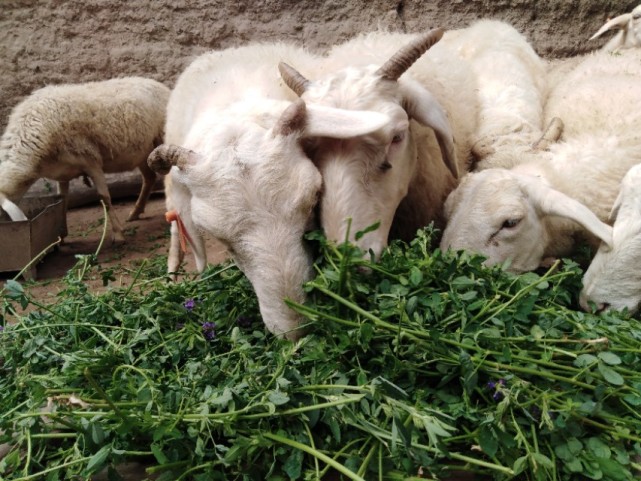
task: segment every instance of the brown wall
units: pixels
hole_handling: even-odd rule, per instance
[[[541,55],[548,56],[567,56],[601,45],[585,41],[608,17],[631,10],[640,0],[360,0],[265,0],[259,1],[235,0],[0,0],[0,131],[4,129],[10,109],[29,92],[48,84],[94,80],[126,75],[143,75],[163,81],[170,85],[192,57],[208,50],[228,47],[256,40],[285,40],[298,42],[317,52],[361,32],[383,27],[412,32],[435,26],[450,28],[463,27],[479,17],[493,17],[510,21],[530,38]]]

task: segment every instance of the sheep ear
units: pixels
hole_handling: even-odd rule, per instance
[[[574,199],[546,185],[539,179],[529,179],[524,176],[518,180],[521,187],[536,208],[541,212],[547,215],[564,217],[575,221],[604,242],[610,247],[612,247],[612,228],[598,219],[598,218],[591,210],[581,203]]]
[[[433,129],[437,138],[444,162],[454,177],[459,178],[459,172],[457,159],[454,146],[453,133],[444,109],[430,92],[417,84],[413,82],[403,81],[399,80],[399,84],[403,97],[404,107],[410,117],[414,119],[423,125]]]
[[[345,139],[368,134],[377,131],[392,121],[387,115],[372,111],[359,111],[333,108],[311,104],[307,104],[307,118],[303,130],[303,137],[328,137],[340,139]]]
[[[627,13],[618,16],[610,20],[603,25],[589,40],[593,40],[609,30],[614,28],[622,29],[632,18],[632,13]]]
[[[622,203],[622,201],[623,195],[621,189],[613,205],[610,213],[608,218],[608,222],[613,225],[616,220]]]
[[[4,198],[1,203],[2,208],[9,216],[12,221],[24,221],[28,220],[26,216],[20,208],[14,203],[8,199]]]

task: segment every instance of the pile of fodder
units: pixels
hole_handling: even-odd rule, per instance
[[[542,274],[511,275],[498,268],[485,268],[480,257],[431,251],[431,231],[421,231],[411,244],[393,243],[375,264],[350,245],[331,246],[318,233],[309,239],[318,247],[317,277],[307,285],[308,302],[304,305],[289,304],[306,318],[308,335],[294,344],[265,333],[250,284],[232,263],[211,267],[202,277],[171,284],[163,275],[163,258],[143,264],[131,285],[98,295],[90,293],[82,278],[101,274],[92,257],[82,258],[66,278],[66,288],[53,302],[43,306],[14,281],[1,292],[5,326],[0,335],[0,427],[6,452],[0,463],[0,477],[7,480],[84,478],[106,468],[109,479],[120,479],[114,467],[132,459],[146,463],[148,475],[167,480],[397,480],[437,479],[467,470],[474,479],[573,480],[598,479],[624,480],[638,477],[641,432],[641,323],[620,313],[593,315],[574,310],[582,272],[569,260]],[[34,304],[27,316],[18,314],[27,304]]]

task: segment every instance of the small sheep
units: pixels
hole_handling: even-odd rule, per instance
[[[7,127],[0,141],[0,204],[15,221],[21,217],[10,205],[19,200],[37,179],[44,177],[59,181],[59,190],[66,202],[70,180],[79,176],[87,176],[93,181],[99,195],[108,207],[112,230],[112,240],[123,240],[122,227],[111,206],[111,201],[104,173],[121,172],[138,168],[143,176],[142,189],[134,207],[127,220],[137,219],[144,209],[156,177],[145,162],[150,152],[162,142],[166,106],[170,91],[163,84],[147,78],[129,77],[104,81],[44,87],[34,92],[14,108],[9,118]]]
[[[448,222],[441,243],[441,249],[468,249],[488,256],[488,264],[511,262],[509,269],[518,272],[532,270],[549,263],[549,259],[570,254],[578,237],[583,236],[596,247],[599,239],[611,246],[611,228],[604,223],[614,202],[620,181],[631,166],[641,162],[641,136],[637,126],[641,124],[641,51],[628,49],[625,54],[613,55],[606,52],[598,52],[588,56],[557,85],[551,93],[545,108],[548,121],[558,116],[564,119],[564,141],[550,146],[549,151],[540,150],[540,155],[510,169],[489,169],[467,175],[445,203]]]
[[[611,52],[615,52],[622,49],[641,47],[641,5],[637,5],[630,13],[622,14],[606,22],[589,40],[597,38],[609,30],[616,29],[620,30],[605,45],[602,50]]]
[[[341,139],[369,134],[390,121],[386,116],[372,112],[356,112],[311,105],[297,99],[293,103],[283,97],[296,97],[282,86],[274,59],[307,58],[304,50],[282,44],[260,44],[209,53],[197,58],[179,77],[168,104],[166,145],[161,146],[150,155],[149,163],[153,170],[168,174],[166,186],[167,204],[173,222],[168,269],[174,273],[181,256],[181,238],[194,249],[198,271],[207,265],[203,237],[207,233],[223,243],[238,266],[249,279],[256,293],[262,318],[268,330],[277,335],[295,339],[301,336],[300,316],[286,306],[284,299],[304,302],[303,284],[312,276],[312,260],[303,240],[303,234],[313,220],[313,210],[320,194],[322,176],[303,150],[303,140],[320,137]]]
[[[455,52],[438,43],[444,33],[440,28],[421,35],[378,32],[360,36],[331,50],[322,65],[326,75],[310,81],[292,66],[281,64],[281,73],[288,85],[306,101],[345,109],[368,110],[388,115],[390,122],[374,134],[341,142],[319,139],[310,146],[310,152],[323,177],[324,188],[320,208],[320,220],[328,238],[339,242],[344,240],[350,227],[350,240],[377,256],[387,244],[388,236],[410,240],[419,228],[432,221],[441,222],[442,205],[447,193],[455,187],[459,173],[465,170],[470,150],[469,140],[476,127],[477,101],[474,76],[468,65],[459,59]],[[358,239],[356,233],[378,222],[378,229]]]
[[[580,305],[587,311],[591,310],[590,303],[594,303],[598,312],[607,309],[622,310],[627,307],[629,313],[636,313],[641,303],[641,271],[638,267],[641,259],[641,165],[636,165],[630,169],[621,182],[621,187],[610,216],[610,220],[613,224],[613,233],[612,248],[601,244],[583,277],[583,287],[580,297]]]

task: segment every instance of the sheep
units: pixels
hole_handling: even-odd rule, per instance
[[[166,106],[171,90],[160,82],[140,77],[127,77],[94,82],[48,86],[37,90],[16,106],[10,115],[6,129],[0,141],[0,203],[13,220],[25,220],[11,205],[19,200],[37,179],[45,177],[58,181],[66,211],[69,182],[73,177],[84,176],[91,178],[100,197],[107,206],[112,229],[111,241],[123,241],[122,225],[113,210],[104,173],[121,172],[138,168],[143,176],[142,188],[136,203],[127,220],[137,219],[144,210],[156,177],[146,164],[148,154],[162,142]]]
[[[320,207],[320,220],[328,240],[341,241],[348,239],[378,258],[390,236],[410,240],[419,228],[433,221],[440,222],[442,204],[448,192],[455,187],[460,170],[465,170],[470,148],[468,140],[475,128],[477,105],[473,72],[465,62],[456,59],[456,53],[437,43],[444,33],[440,28],[420,35],[376,32],[361,36],[331,50],[323,63],[323,69],[331,73],[317,80],[309,80],[294,66],[282,63],[279,68],[287,84],[305,101],[348,109],[363,109],[385,113],[391,121],[374,135],[339,142],[320,138],[309,147],[310,154],[321,171],[324,184]],[[378,229],[361,237],[357,233],[378,222]],[[421,57],[429,48],[429,55]]]
[[[478,125],[472,141],[473,170],[496,167],[509,168],[533,154],[532,145],[543,133],[543,104],[547,94],[546,63],[534,50],[526,38],[507,23],[493,20],[482,20],[467,28],[447,33],[443,41],[449,47],[456,50],[461,58],[468,61],[476,77],[479,106]],[[518,152],[518,155],[506,155],[506,152]]]
[[[191,63],[179,77],[168,104],[165,144],[152,153],[148,161],[153,170],[168,174],[167,205],[173,220],[169,254],[179,256],[181,237],[194,249],[198,271],[202,271],[207,263],[203,235],[209,234],[221,241],[252,284],[257,296],[261,315],[267,329],[276,335],[294,340],[302,336],[301,317],[285,305],[284,299],[304,302],[303,284],[312,276],[312,259],[303,241],[303,233],[313,220],[313,213],[321,188],[321,174],[303,150],[303,141],[313,137],[345,138],[364,135],[377,130],[390,120],[384,115],[373,112],[357,112],[312,105],[298,99],[283,86],[276,68],[277,59],[306,58],[306,51],[283,44],[256,44],[204,54]],[[168,271],[173,272],[177,259],[169,259]]]
[[[321,222],[329,239],[343,241],[351,228],[350,238],[364,250],[378,256],[390,238],[412,239],[417,229],[433,221],[438,228],[444,227],[442,208],[446,196],[456,186],[459,172],[467,171],[473,142],[488,132],[477,132],[479,109],[487,113],[494,108],[504,110],[503,125],[514,118],[510,108],[491,87],[490,82],[501,83],[502,89],[519,93],[519,88],[510,86],[506,78],[524,78],[532,83],[532,97],[537,98],[544,86],[537,80],[542,68],[541,61],[521,34],[508,24],[487,20],[458,31],[444,33],[439,29],[420,35],[379,32],[363,35],[332,49],[324,62],[324,70],[331,72],[323,78],[310,81],[297,70],[283,64],[281,70],[287,82],[302,98],[311,102],[356,109],[365,108],[386,113],[395,120],[374,136],[342,143],[319,141],[309,149],[323,176],[324,188],[320,211]],[[536,108],[529,108],[529,96],[521,103],[534,124],[542,123]],[[494,54],[501,60],[496,72],[490,72],[485,62]],[[361,237],[356,234],[378,221],[378,230]],[[489,83],[483,95],[478,95],[481,80]],[[518,68],[513,65],[516,58],[522,59]],[[495,131],[502,131],[498,121],[494,126]]]
[[[603,51],[614,52],[624,49],[641,47],[641,5],[637,5],[630,13],[620,15],[606,22],[595,34],[591,36],[589,40],[596,39],[606,32],[613,29],[620,29],[602,48]]]
[[[560,116],[565,120],[564,141],[550,146],[549,151],[541,150],[538,157],[508,169],[490,169],[468,174],[446,201],[445,210],[448,221],[440,245],[442,249],[468,249],[487,256],[487,264],[511,263],[506,268],[515,272],[529,271],[548,264],[554,258],[570,254],[579,236],[585,236],[588,243],[596,247],[599,239],[608,245],[612,245],[612,228],[604,223],[617,194],[619,182],[631,166],[641,162],[641,136],[637,127],[641,121],[641,91],[638,87],[641,76],[641,53],[629,49],[625,54],[612,55],[604,51],[589,55],[557,85],[550,94],[544,111],[547,121]]]
[[[595,255],[583,277],[583,288],[580,295],[580,306],[587,311],[591,310],[590,303],[594,303],[598,312],[607,309],[622,310],[626,308],[631,315],[638,310],[641,303],[641,274],[637,268],[641,253],[641,165],[636,165],[627,172],[621,183],[621,187],[610,216],[610,222],[614,222],[612,248],[602,244]]]

